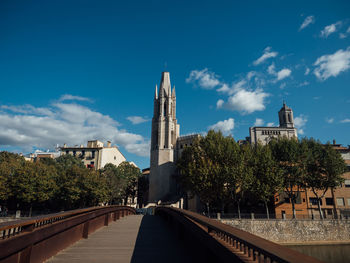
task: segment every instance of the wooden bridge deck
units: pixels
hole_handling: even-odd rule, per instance
[[[83,239],[76,243],[72,246],[62,251],[48,261],[54,263],[69,262],[131,262],[135,263],[142,262],[195,262],[191,252],[176,236],[176,234],[160,217],[148,215],[144,216],[140,215],[130,215],[113,222],[108,226],[104,227],[89,235],[88,239]]]

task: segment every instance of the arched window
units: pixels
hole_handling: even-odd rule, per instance
[[[291,116],[292,115],[288,114],[288,121],[291,122]]]
[[[166,116],[166,110],[167,106],[166,108],[166,103],[164,103],[164,105],[163,116]]]

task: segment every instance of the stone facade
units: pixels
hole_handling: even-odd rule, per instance
[[[268,144],[272,138],[284,137],[291,138],[297,138],[297,130],[294,126],[294,122],[293,113],[292,109],[284,103],[281,109],[278,114],[279,116],[279,123],[280,123],[279,127],[250,127],[249,131],[250,135],[249,139],[251,144],[256,144],[259,142],[264,145]]]
[[[269,240],[278,243],[283,244],[290,243],[288,244],[313,243],[320,243],[324,242],[328,243],[335,242],[350,242],[350,220],[233,220],[223,219],[221,222],[232,226]]]
[[[149,179],[149,193],[148,202],[168,201],[174,201],[174,199],[177,195],[178,191],[174,177],[176,170],[176,166],[175,164],[181,153],[183,148],[192,144],[192,141],[200,135],[192,135],[180,137],[180,126],[177,122],[176,115],[176,100],[175,87],[171,90],[170,76],[169,72],[163,72],[159,89],[159,97],[158,94],[158,88],[156,85],[154,96],[154,111],[152,121],[151,144],[150,172]]]

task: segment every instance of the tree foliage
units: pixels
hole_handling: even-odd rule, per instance
[[[178,179],[183,188],[192,195],[196,195],[207,207],[211,206],[218,210],[223,211],[224,206],[233,203],[237,203],[237,210],[240,215],[240,203],[244,198],[249,197],[253,203],[262,202],[265,206],[268,215],[268,205],[276,193],[285,192],[291,200],[294,217],[296,199],[300,190],[307,188],[312,190],[319,200],[323,197],[327,190],[339,186],[343,179],[341,175],[345,172],[346,166],[340,154],[333,149],[331,145],[324,145],[312,139],[304,139],[300,141],[293,139],[281,138],[271,141],[269,145],[243,145],[239,146],[232,137],[224,137],[221,132],[209,131],[206,136],[196,139],[191,146],[185,148],[177,164],[180,174]]]
[[[53,211],[72,209],[97,205],[101,203],[122,203],[122,199],[126,198],[130,195],[135,195],[134,190],[137,179],[140,173],[139,169],[127,163],[123,163],[120,168],[108,163],[102,171],[96,171],[85,167],[80,159],[70,155],[63,155],[55,159],[42,159],[36,162],[25,161],[23,157],[9,152],[0,152],[0,205],[5,205],[12,209],[28,209],[34,206],[39,209],[45,209]]]

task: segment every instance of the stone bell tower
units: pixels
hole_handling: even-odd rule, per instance
[[[176,168],[174,162],[176,143],[179,133],[179,124],[177,124],[176,115],[176,102],[175,85],[171,91],[170,77],[169,72],[163,72],[159,89],[159,96],[157,86],[155,87],[154,102],[154,111],[152,121],[151,144],[150,174],[149,181],[149,202],[156,202],[160,200],[165,201],[171,197],[175,190],[175,183],[173,177]]]
[[[289,128],[294,128],[294,123],[293,112],[291,108],[287,106],[285,102],[283,102],[283,106],[280,110],[278,114],[279,114],[279,119],[280,127]]]

